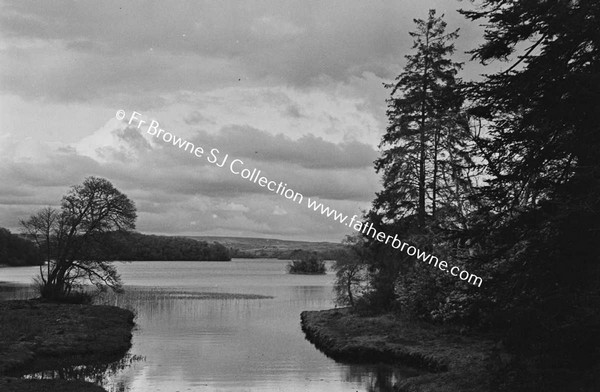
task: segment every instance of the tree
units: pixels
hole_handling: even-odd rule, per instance
[[[397,77],[395,82],[386,85],[391,91],[387,114],[389,120],[386,132],[379,147],[387,148],[375,163],[377,172],[383,172],[383,191],[378,193],[373,206],[382,211],[387,219],[393,221],[411,215],[417,215],[420,228],[424,228],[427,215],[434,216],[439,208],[439,200],[448,187],[452,188],[463,181],[461,177],[464,168],[473,164],[463,145],[470,133],[466,117],[461,109],[462,101],[456,76],[461,64],[452,61],[449,57],[454,51],[453,41],[458,37],[458,31],[446,33],[446,24],[441,17],[435,17],[435,10],[430,10],[427,20],[416,19],[416,31],[410,33],[414,40],[415,53],[406,56],[407,62],[403,72]]]
[[[383,176],[383,190],[377,193],[372,209],[365,217],[379,231],[396,234],[405,241],[428,251],[439,251],[447,255],[446,249],[456,245],[446,237],[459,228],[464,229],[469,212],[473,209],[469,197],[473,192],[473,171],[478,169],[472,158],[474,144],[467,116],[463,109],[462,82],[456,77],[462,65],[451,60],[454,49],[453,41],[458,37],[458,31],[447,33],[443,16],[437,17],[434,10],[430,10],[427,20],[415,19],[416,30],[410,34],[414,39],[413,52],[407,56],[407,63],[395,82],[385,85],[392,91],[388,100],[388,125],[380,145],[383,154],[375,163],[375,170]],[[367,237],[366,242],[372,256],[369,268],[369,281],[370,289],[365,298],[371,302],[371,307],[382,310],[398,309],[400,305],[410,308],[412,304],[401,304],[397,301],[400,294],[407,291],[401,282],[411,282],[411,294],[420,291],[428,295],[407,296],[411,302],[414,298],[428,298],[437,282],[434,276],[417,266],[415,258]]]
[[[336,252],[334,269],[336,273],[336,279],[334,285],[334,290],[336,294],[336,302],[340,305],[348,305],[355,307],[357,299],[366,292],[368,285],[368,269],[371,256],[369,251],[364,243],[364,239],[358,234],[353,236],[349,236],[344,240],[345,248]]]
[[[489,138],[480,140],[481,145],[489,158],[489,173],[492,177],[486,190],[488,199],[497,211],[507,211],[519,206],[534,206],[555,196],[570,181],[597,181],[600,157],[597,151],[600,140],[600,134],[597,130],[597,114],[600,109],[600,5],[593,1],[570,1],[518,2],[503,0],[486,0],[478,11],[461,11],[472,20],[484,18],[490,21],[485,35],[486,41],[472,53],[474,58],[484,63],[496,60],[514,60],[507,70],[488,76],[484,82],[474,84],[470,96],[474,103],[470,113],[490,121]],[[514,59],[513,53],[525,42],[534,42]]]
[[[217,242],[209,243],[189,238],[168,236],[146,235],[134,232],[126,233],[122,232],[112,232],[106,234],[105,242],[113,245],[113,252],[120,261],[230,261],[231,259],[228,248]]]
[[[43,261],[42,255],[38,248],[29,240],[25,239],[13,234],[7,229],[0,227],[0,264],[4,264],[13,266],[34,265],[41,265]]]
[[[86,280],[100,289],[111,288],[118,291],[121,287],[120,278],[115,268],[111,263],[112,249],[105,234],[114,231],[129,231],[135,229],[136,210],[133,202],[113,186],[108,180],[95,177],[87,177],[81,185],[73,186],[69,192],[63,197],[60,211],[50,208],[45,208],[21,223],[26,233],[35,240],[43,251],[47,262],[45,270],[40,269],[41,293],[43,297],[57,299],[69,296],[74,288]]]
[[[291,261],[288,266],[289,273],[294,274],[326,274],[326,267],[324,262],[317,252],[300,250],[299,249],[292,252],[291,257]]]
[[[471,258],[478,259],[489,274],[487,311],[482,318],[510,325],[506,340],[521,349],[528,347],[545,348],[548,358],[560,358],[562,368],[568,361],[593,363],[592,357],[600,343],[592,328],[600,324],[597,310],[600,305],[600,250],[597,245],[600,238],[600,136],[597,123],[600,110],[600,3],[596,1],[558,0],[536,1],[484,0],[476,11],[462,11],[470,20],[486,19],[485,43],[473,51],[474,58],[484,63],[496,60],[513,61],[506,69],[491,75],[470,87],[471,114],[488,122],[488,131],[477,141],[488,162],[488,181],[479,194],[484,203],[473,217],[472,229],[463,233],[476,251]]]

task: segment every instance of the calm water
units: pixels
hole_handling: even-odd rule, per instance
[[[132,349],[124,360],[107,366],[81,367],[32,375],[30,377],[80,377],[102,384],[109,391],[181,391],[389,391],[396,380],[411,373],[406,370],[401,372],[384,365],[363,366],[339,364],[328,358],[305,339],[300,327],[300,311],[333,308],[332,293],[333,275],[317,276],[288,275],[285,271],[286,261],[265,259],[240,259],[229,262],[148,262],[116,263],[126,286],[126,294],[106,296],[104,302],[132,309],[137,313]],[[0,281],[30,284],[38,267],[0,268]],[[0,292],[1,298],[23,298],[31,294],[31,288],[22,287],[18,289]],[[229,294],[261,295],[274,298],[234,296]]]

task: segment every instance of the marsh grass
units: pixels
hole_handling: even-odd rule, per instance
[[[153,301],[176,300],[180,299],[189,300],[248,300],[271,299],[274,297],[265,295],[218,292],[200,292],[170,289],[166,288],[155,288],[151,289],[143,288],[135,288],[131,287],[125,289],[123,293],[116,293],[108,292],[102,293],[96,298],[95,303],[100,304],[105,304],[114,305],[118,303],[121,307],[121,300],[148,301]]]
[[[32,322],[31,318],[24,314],[14,314],[10,312],[0,312],[0,348],[5,347],[10,344],[17,341],[23,341],[32,340],[35,336],[39,336],[43,330],[43,326]]]

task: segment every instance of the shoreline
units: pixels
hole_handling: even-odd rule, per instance
[[[408,320],[389,314],[373,317],[361,316],[351,313],[349,308],[318,311],[305,311],[301,313],[301,325],[307,339],[321,351],[334,360],[347,363],[386,363],[414,367],[424,374],[402,380],[395,386],[395,390],[401,392],[435,391],[440,392],[482,392],[490,389],[491,376],[489,369],[493,367],[495,358],[500,361],[510,360],[504,353],[499,354],[492,341],[483,337],[464,336],[457,333],[420,322]]]
[[[101,387],[88,382],[67,380],[26,380],[19,377],[25,374],[90,363],[106,363],[116,361],[125,355],[131,346],[132,330],[134,326],[134,313],[114,306],[96,305],[64,304],[45,302],[38,300],[10,300],[0,302],[0,319],[3,329],[0,333],[0,387],[1,391],[27,392],[55,390],[91,392],[104,391]]]

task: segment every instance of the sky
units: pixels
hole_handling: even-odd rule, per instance
[[[383,87],[401,71],[412,45],[413,18],[425,18],[430,7],[445,15],[449,30],[461,28],[454,60],[466,62],[461,77],[474,80],[485,71],[465,53],[481,43],[482,29],[459,14],[457,9],[474,7],[470,1],[445,0],[309,1],[44,1],[11,0],[0,2],[0,225],[18,233],[20,221],[46,206],[57,206],[68,189],[92,175],[106,178],[135,203],[138,212],[137,231],[154,234],[235,236],[340,242],[351,229],[236,175],[183,151],[126,122],[134,110],[149,122],[153,120],[175,135],[243,161],[245,167],[259,169],[267,178],[284,182],[295,191],[350,216],[368,209],[382,182],[372,166],[380,153],[378,145],[386,126],[386,98],[390,92]],[[128,114],[124,122],[115,117],[119,109]]]

